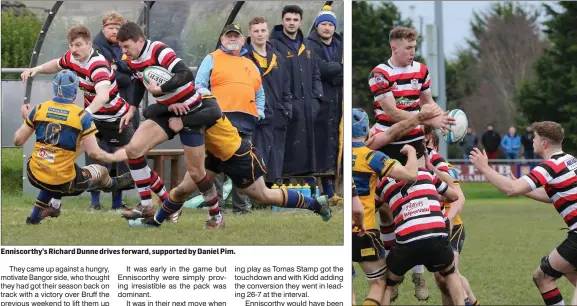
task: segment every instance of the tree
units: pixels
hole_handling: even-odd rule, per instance
[[[7,9],[2,12],[1,30],[2,48],[1,58],[2,60],[2,67],[16,68],[21,67],[28,67],[32,54],[33,49],[42,26],[42,22],[32,13],[17,6],[18,9]],[[20,76],[17,74],[2,74],[2,79],[15,79]]]
[[[374,67],[388,59],[391,55],[391,53],[388,37],[389,32],[396,26],[401,26],[412,27],[411,20],[402,19],[400,14],[396,6],[390,2],[378,2],[374,3],[363,1],[359,2],[355,1],[352,4],[352,16],[353,24],[352,29],[353,33],[352,38],[352,53],[353,78],[352,82],[353,90],[353,107],[363,107],[368,113],[372,113],[373,105],[373,98],[369,90],[368,81],[368,77],[370,72]]]
[[[523,114],[529,122],[542,121],[556,121],[564,127],[565,133],[564,149],[569,152],[577,151],[577,109],[574,104],[577,99],[577,34],[575,30],[577,26],[577,2],[559,2],[562,11],[557,12],[549,5],[543,4],[549,19],[544,23],[546,27],[545,33],[551,45],[537,61],[533,68],[535,75],[527,77],[517,94],[516,99]]]

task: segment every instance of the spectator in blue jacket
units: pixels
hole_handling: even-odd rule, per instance
[[[521,145],[521,141],[520,137],[516,134],[516,130],[515,127],[510,127],[509,130],[508,134],[507,134],[502,138],[501,142],[501,146],[505,152],[507,160],[508,159],[516,159],[518,156]]]

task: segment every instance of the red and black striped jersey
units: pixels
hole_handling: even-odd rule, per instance
[[[86,62],[81,63],[73,57],[71,51],[66,52],[58,62],[59,69],[68,69],[75,72],[79,79],[79,87],[84,93],[84,104],[86,108],[91,104],[96,94],[96,88],[103,86],[110,86],[109,99],[107,103],[95,113],[93,115],[93,119],[101,121],[114,121],[119,119],[128,111],[129,107],[128,103],[120,97],[116,80],[115,74],[105,57],[92,49],[91,53]]]
[[[522,177],[530,186],[532,190],[543,187],[549,197],[553,202],[555,208],[564,220],[570,230],[577,230],[577,159],[571,155],[563,152],[557,152],[552,155],[551,158],[541,163],[532,170],[526,175]]]
[[[420,167],[418,171],[418,176],[416,181],[410,184],[387,177],[380,181],[379,192],[379,199],[390,206],[395,224],[395,233],[397,243],[406,243],[427,238],[441,236],[448,236],[446,225],[441,210],[438,195],[443,194],[447,191],[448,185],[444,182],[432,172]]]
[[[380,106],[379,101],[387,97],[394,97],[397,108],[413,113],[417,113],[420,109],[419,101],[421,93],[429,90],[431,81],[429,72],[425,64],[413,61],[411,65],[404,67],[400,67],[394,66],[390,59],[386,62],[380,64],[371,71],[369,78],[369,86],[374,98],[374,109],[377,121],[375,127],[377,133],[384,131],[391,127],[394,123]],[[407,134],[391,144],[401,144],[410,143],[424,138],[424,134],[420,126],[416,126]]]
[[[173,73],[174,66],[181,60],[172,49],[162,42],[147,40],[139,57],[139,58],[133,60],[127,59],[127,64],[132,71],[134,76],[142,81],[143,80],[142,73],[147,67],[156,66],[162,67]],[[184,103],[192,105],[199,102],[198,95],[195,95],[194,85],[190,81],[184,85],[170,92],[153,96],[158,103],[163,104]]]

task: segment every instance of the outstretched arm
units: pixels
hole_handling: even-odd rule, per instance
[[[481,152],[478,148],[474,148],[470,155],[472,164],[489,180],[489,182],[503,193],[510,197],[522,195],[532,191],[531,186],[523,178],[513,180],[500,174],[488,165],[488,159],[485,151]]]

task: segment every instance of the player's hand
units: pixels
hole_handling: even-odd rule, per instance
[[[183,103],[176,103],[169,105],[168,109],[169,111],[174,113],[177,115],[183,115],[187,114],[189,110],[190,110],[188,106]]]
[[[428,170],[433,171],[434,167],[435,168],[430,161],[429,155],[428,155],[426,151],[424,155],[425,161],[425,165]]]
[[[121,118],[120,123],[119,133],[122,133],[122,130],[127,126],[130,124],[134,114],[134,111],[130,110]]]
[[[26,119],[28,116],[30,112],[31,107],[30,104],[23,104],[21,108],[21,115],[23,119]]]
[[[21,73],[21,77],[24,82],[28,82],[27,81],[29,77],[34,77],[41,70],[36,67],[33,68],[27,69],[23,72]]]
[[[365,224],[361,224],[361,226],[357,225],[353,222],[353,230],[356,229],[358,230],[357,235],[360,237],[364,236],[366,233],[366,229],[364,225]]]
[[[426,120],[434,118],[443,115],[443,112],[441,108],[435,103],[428,103],[424,105],[423,106],[418,115],[419,121],[422,122],[426,121]]]
[[[115,162],[121,162],[127,160],[128,160],[128,155],[127,157],[126,150],[123,148],[120,149],[113,153],[113,158]]]
[[[157,95],[162,94],[162,91],[159,85],[152,79],[150,79],[149,84],[143,83],[147,90],[147,91],[153,95]]]
[[[443,114],[439,116],[423,121],[423,124],[430,125],[437,129],[439,129],[444,133],[445,133],[449,130],[449,126],[452,125],[456,124],[456,120],[448,115],[450,111],[448,111]]]
[[[179,117],[171,117],[169,120],[169,128],[176,133],[177,133],[184,128],[183,124],[182,119]]]
[[[410,145],[404,145],[400,151],[400,152],[406,156],[409,156],[409,154],[415,154],[416,156],[416,151],[414,147]]]
[[[483,168],[489,167],[488,160],[485,150],[481,152],[478,148],[474,148],[473,151],[470,152],[470,156],[469,157],[471,162],[475,167],[476,168],[480,170]]]

